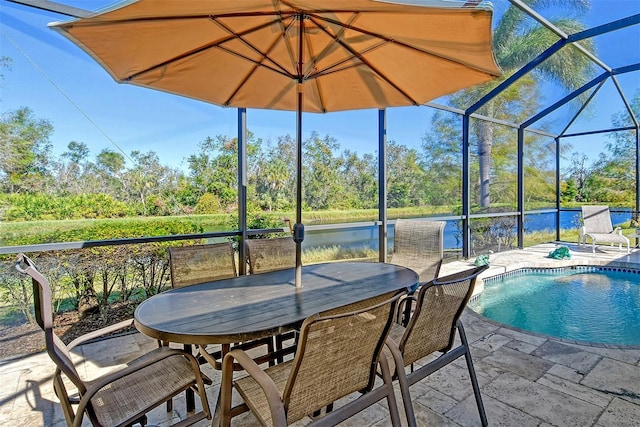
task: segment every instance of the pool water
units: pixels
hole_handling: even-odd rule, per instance
[[[468,304],[473,310],[492,320],[521,329],[551,336],[595,343],[619,345],[640,345],[640,271],[626,270],[598,267],[574,267],[562,269],[523,269],[493,278],[486,279],[483,292]]]

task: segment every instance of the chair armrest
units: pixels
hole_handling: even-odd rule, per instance
[[[399,376],[404,374],[404,360],[401,352],[399,348],[397,343],[391,338],[387,336],[385,343],[385,347],[389,353],[390,352],[393,359],[394,363],[395,376]],[[384,358],[384,351],[383,356]]]
[[[132,318],[100,329],[83,335],[75,339],[66,346],[70,350],[79,345],[90,340],[101,337],[101,336],[118,331],[118,330],[133,326],[133,318]]]
[[[233,370],[234,361],[238,364],[254,379],[264,392],[268,402],[272,418],[272,422],[274,426],[281,425],[286,425],[286,415],[284,410],[283,399],[275,383],[267,373],[259,367],[251,357],[244,351],[240,349],[234,349],[224,356],[222,370],[221,396],[220,401],[223,417],[223,427],[225,417],[224,415],[229,413],[231,408],[231,392],[234,368]]]
[[[104,387],[120,379],[137,372],[164,359],[178,355],[188,358],[194,370],[194,377],[197,379],[201,374],[199,370],[199,366],[197,360],[191,355],[182,350],[176,349],[171,349],[167,347],[161,347],[147,354],[140,362],[132,364],[98,378],[89,384],[79,403],[77,414],[84,412],[90,401],[97,392]],[[76,421],[82,422],[82,417],[77,417]],[[196,382],[201,384],[201,380]]]
[[[613,233],[618,233],[616,234],[622,235],[622,228],[620,227],[615,227],[613,231]]]
[[[413,303],[417,301],[417,298],[414,292],[407,294],[401,296],[398,302],[396,309],[395,318],[395,322],[404,326],[407,326],[409,318],[404,317],[405,314],[410,315],[410,311],[412,307]]]

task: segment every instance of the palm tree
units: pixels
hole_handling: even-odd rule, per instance
[[[506,11],[498,23],[493,36],[493,45],[497,62],[504,71],[505,79],[530,61],[558,40],[558,36],[533,21],[530,17],[512,4]],[[566,46],[535,68],[528,77],[538,84],[544,79],[553,81],[571,91],[585,84],[593,72],[593,63],[573,46]],[[478,141],[478,149],[480,184],[480,206],[485,208],[490,206],[490,192],[489,188],[494,125],[485,121],[479,121],[471,130]],[[583,13],[590,7],[590,0],[521,0],[533,9],[551,8],[568,13],[572,12]],[[522,98],[522,108],[519,114],[507,111],[500,111],[500,102],[495,98],[487,103],[480,111],[484,115],[496,118],[500,116],[513,120],[519,115],[526,117],[532,113],[525,104],[530,101]],[[479,98],[478,94],[486,93],[502,81],[498,80],[463,92],[451,102],[465,102],[467,106]],[[563,18],[549,21],[569,35],[581,31],[586,27],[577,19]],[[586,48],[593,52],[593,44],[591,40],[586,40],[580,43]],[[519,84],[532,84],[525,78],[513,85],[516,91]]]

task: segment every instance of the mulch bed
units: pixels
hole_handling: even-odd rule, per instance
[[[81,315],[76,311],[58,313],[54,319],[54,329],[57,335],[66,343],[84,334],[118,322],[123,320],[132,318],[135,305],[128,303],[117,303],[111,305],[103,318],[99,313]],[[0,326],[0,360],[36,353],[45,350],[44,334],[37,324],[32,324],[24,322],[14,322],[8,325]]]
[[[5,359],[23,355],[36,353],[44,349],[44,334],[38,326],[34,324],[24,323],[23,324],[6,326],[0,328],[0,359]]]

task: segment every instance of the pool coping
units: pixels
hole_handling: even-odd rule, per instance
[[[506,265],[494,264],[481,276],[476,284],[476,288],[470,301],[478,297],[482,292],[484,288],[484,280],[491,279],[513,272],[524,269],[558,269],[576,267],[604,267],[614,269],[631,270],[635,273],[640,273],[640,264],[629,262],[613,261],[598,259],[582,259],[549,260],[549,262],[545,261],[525,261]],[[535,332],[505,324],[486,317],[467,306],[466,310],[474,316],[498,327],[504,328],[537,337],[570,344],[599,348],[627,350],[640,350],[640,345],[628,345],[606,344],[595,342],[577,340],[548,335]],[[496,272],[497,269],[505,269],[501,272]]]

